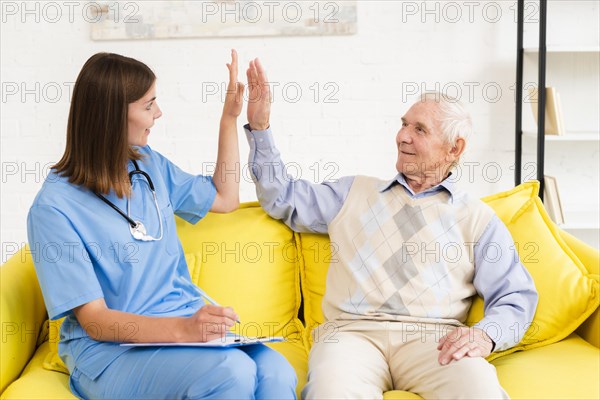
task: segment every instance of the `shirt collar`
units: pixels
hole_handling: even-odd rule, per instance
[[[399,183],[410,193],[412,197],[423,194],[428,193],[436,192],[442,190],[447,190],[452,200],[457,190],[456,183],[452,178],[451,180],[452,174],[451,172],[448,177],[440,183],[434,187],[430,188],[425,191],[418,194],[415,194],[408,184],[403,174],[399,173],[394,178],[386,182],[379,187],[379,191],[383,192],[391,188],[394,184]]]

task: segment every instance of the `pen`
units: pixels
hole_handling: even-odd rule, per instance
[[[198,288],[202,297],[204,297],[207,301],[213,305],[221,307],[220,306],[220,304],[213,299],[207,294],[202,289]],[[236,322],[241,324],[241,323],[238,318],[237,320],[236,318]]]

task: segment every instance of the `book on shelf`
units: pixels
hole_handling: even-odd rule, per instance
[[[554,97],[554,107],[556,111],[557,128],[558,135],[564,135],[566,132],[564,121],[564,115],[562,112],[562,107],[560,98],[560,94],[556,91],[555,90]]]
[[[565,133],[564,118],[562,112],[562,108],[558,91],[553,87],[547,87],[546,90],[545,121],[545,135],[564,135]],[[535,122],[538,123],[538,87],[529,88],[529,95],[528,99],[531,105],[532,110]]]
[[[544,178],[544,206],[550,217],[555,223],[559,225],[564,224],[564,216],[559,193],[556,177],[545,175]]]

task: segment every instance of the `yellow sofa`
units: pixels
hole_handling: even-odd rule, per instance
[[[177,220],[178,231],[193,280],[221,303],[234,306],[243,324],[235,329],[246,335],[284,335],[289,341],[270,345],[286,356],[298,374],[298,394],[306,381],[308,352],[312,341],[310,329],[322,322],[320,303],[325,287],[325,276],[330,261],[335,261],[335,250],[325,235],[295,234],[283,224],[268,217],[257,203],[247,203],[232,214],[210,214],[194,226]],[[493,359],[502,385],[513,399],[600,399],[600,321],[598,309],[598,284],[599,252],[550,225],[558,241],[554,246],[577,258],[585,267],[576,278],[576,288],[566,288],[567,295],[584,293],[585,304],[581,310],[559,311],[571,313],[566,322],[559,322],[550,339],[529,335],[519,348],[527,349]],[[67,374],[59,372],[62,368],[56,354],[56,324],[49,324],[29,249],[24,247],[1,267],[1,319],[2,325],[0,387],[1,399],[73,399],[69,389]],[[531,205],[540,205],[534,199],[537,189],[533,183],[485,199],[509,226],[514,228],[515,210],[521,210],[521,216],[531,217]],[[547,304],[560,306],[571,301],[550,287],[551,292],[540,291],[540,307]],[[402,391],[385,392],[385,399],[419,399],[417,395]],[[562,265],[558,271],[544,270],[555,277],[560,284],[571,285],[573,276],[561,275]],[[538,255],[550,254],[553,259],[560,258],[549,251],[550,244],[538,243]],[[479,299],[474,304],[470,319],[476,320],[481,311],[481,304]],[[528,256],[523,245],[521,257]],[[525,221],[530,229],[532,221]]]

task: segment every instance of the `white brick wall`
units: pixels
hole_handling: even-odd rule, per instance
[[[313,180],[359,173],[388,177],[394,176],[394,137],[409,102],[408,90],[441,88],[454,95],[458,87],[473,116],[475,129],[465,160],[476,163],[472,180],[465,171],[462,183],[469,185],[478,197],[513,187],[514,97],[516,31],[513,1],[480,2],[358,1],[358,33],[351,36],[194,39],[143,41],[91,41],[90,26],[77,12],[71,23],[65,14],[56,24],[20,11],[13,15],[13,6],[23,7],[23,2],[2,1],[1,48],[2,101],[1,106],[1,154],[2,162],[1,223],[2,262],[20,244],[26,241],[26,215],[45,173],[45,166],[59,159],[64,148],[70,89],[84,61],[98,51],[116,52],[142,60],[158,75],[158,98],[164,114],[153,130],[149,143],[187,171],[199,173],[215,160],[219,117],[221,108],[220,96],[206,96],[202,87],[227,80],[226,66],[230,48],[238,49],[242,66],[241,77],[245,80],[245,67],[250,58],[260,57],[267,69],[270,81],[277,83],[272,111],[272,127],[285,161],[299,163],[304,178]],[[299,86],[303,92],[297,102],[286,101],[281,90],[286,84]],[[597,193],[599,176],[595,174],[573,177],[576,186],[592,186]],[[597,170],[599,152],[593,147],[580,149],[591,170]],[[590,20],[591,32],[577,39],[598,45],[598,22]],[[243,180],[241,190],[242,201],[256,200],[253,184]],[[242,163],[246,161],[248,148],[241,128],[246,119],[239,118]],[[548,39],[561,38],[568,29],[554,24]],[[584,2],[597,14],[597,2]],[[324,98],[329,94],[336,103],[325,103]],[[65,2],[54,2],[66,12]],[[321,97],[314,102],[316,86]],[[30,10],[36,2],[27,2]]]

